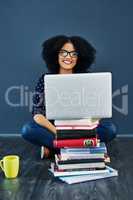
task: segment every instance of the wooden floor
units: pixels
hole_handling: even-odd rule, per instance
[[[111,178],[88,182],[78,184],[70,185],[57,180],[48,172],[48,168],[50,164],[50,160],[40,160],[40,149],[26,142],[20,137],[5,137],[7,138],[0,137],[0,159],[4,156],[8,154],[15,154],[19,155],[21,159],[20,162],[21,166],[19,175],[17,179],[8,180],[4,178],[2,171],[0,171],[0,200],[40,200],[44,199],[51,200],[98,200],[133,200],[133,138],[121,138],[115,140],[108,146],[108,150],[111,156],[111,166],[118,169],[119,173],[118,177]]]

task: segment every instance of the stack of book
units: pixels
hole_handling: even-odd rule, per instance
[[[99,120],[81,119],[79,120],[55,120],[55,124],[57,132],[57,137],[54,141],[54,147],[56,148],[73,147],[71,148],[77,147],[81,148],[82,147],[96,146],[100,143],[99,142],[97,138],[96,127],[98,126],[99,122]]]
[[[82,119],[78,120],[56,120],[54,121],[57,131],[57,136],[54,142],[54,148],[60,148],[60,154],[55,156],[55,162],[51,163],[51,167],[49,170],[53,173],[55,177],[57,177],[61,180],[66,182],[70,184],[80,182],[102,178],[113,176],[117,176],[117,171],[105,165],[105,163],[109,161],[107,154],[107,149],[105,144],[100,142],[99,138],[98,140],[96,129],[99,124],[99,120],[97,119],[93,120],[89,119]]]

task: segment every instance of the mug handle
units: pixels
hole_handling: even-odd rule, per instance
[[[3,160],[0,160],[0,166],[3,171],[4,171],[3,162]]]

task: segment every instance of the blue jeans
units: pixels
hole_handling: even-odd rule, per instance
[[[47,147],[51,149],[54,149],[53,145],[53,141],[55,138],[55,134],[50,131],[46,128],[38,124],[33,120],[29,122],[25,124],[24,124],[21,130],[21,135],[22,133],[23,138],[31,143],[39,146],[43,146]],[[97,133],[99,137],[101,142],[109,143],[107,142],[109,142],[116,137],[116,127],[112,122],[108,121],[102,121],[104,122],[100,122],[99,126],[97,128]]]

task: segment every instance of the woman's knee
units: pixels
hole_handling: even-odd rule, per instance
[[[116,136],[117,132],[117,128],[115,124],[113,123],[111,123],[110,126],[110,130],[112,134]]]
[[[23,125],[21,130],[21,134],[24,139],[28,139],[29,135],[33,132],[33,126],[32,122],[29,122]]]
[[[117,133],[117,129],[116,125],[112,122],[110,122],[106,127],[106,128],[108,131],[108,133],[109,137],[108,137],[110,141],[116,137]]]
[[[99,137],[102,142],[108,142],[112,140],[116,137],[117,133],[117,128],[115,124],[110,121],[102,121],[98,127],[97,129]]]

